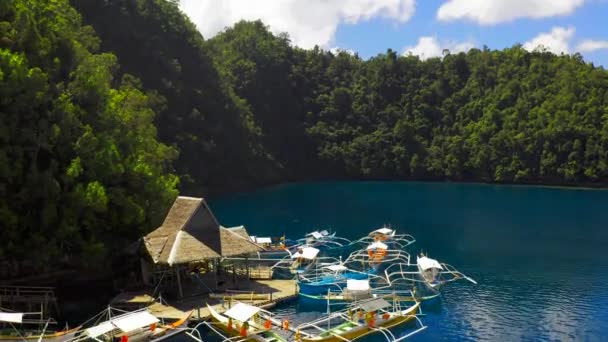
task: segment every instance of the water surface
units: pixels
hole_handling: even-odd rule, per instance
[[[477,286],[463,282],[452,283],[444,288],[440,304],[427,312],[422,321],[430,328],[411,340],[418,341],[464,340],[499,340],[504,341],[569,340],[592,341],[608,340],[608,191],[534,187],[466,184],[400,182],[329,182],[279,185],[254,192],[209,200],[213,211],[224,226],[245,225],[251,234],[298,237],[313,229],[328,228],[347,238],[356,238],[385,223],[418,239],[408,250],[413,254],[423,250],[438,259],[453,265],[479,282]]]

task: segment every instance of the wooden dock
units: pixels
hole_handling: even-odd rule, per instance
[[[172,300],[161,298],[160,302],[154,298],[146,291],[123,293],[114,298],[111,305],[124,308],[131,308],[148,306],[151,313],[162,319],[178,319],[183,317],[186,312],[193,311],[192,320],[196,321],[207,320],[210,316],[207,303],[220,313],[227,310],[238,301],[265,308],[273,307],[279,303],[293,299],[297,297],[297,282],[293,280],[275,280],[246,280],[240,283],[238,290],[222,289],[209,293],[194,295]]]

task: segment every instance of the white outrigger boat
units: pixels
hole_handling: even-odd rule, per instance
[[[456,269],[455,267],[445,263],[441,263],[434,259],[432,259],[421,253],[417,258],[416,264],[404,263],[398,263],[390,265],[385,271],[385,276],[389,283],[393,283],[395,279],[398,281],[406,279],[411,282],[421,282],[425,284],[432,290],[437,291],[445,284],[457,280],[464,279],[476,285],[477,282]]]
[[[319,249],[308,246],[301,247],[298,247],[296,251],[292,254],[290,254],[281,259],[271,266],[272,272],[281,270],[288,271],[289,277],[293,277],[295,275],[301,274],[309,270],[317,263],[318,259]],[[333,261],[336,258],[329,258]]]
[[[319,231],[314,231],[306,234],[304,238],[295,241],[301,245],[305,245],[325,250],[338,249],[350,245],[351,241],[345,238],[337,236],[335,232],[330,234],[327,230],[323,230]]]
[[[147,309],[143,309],[131,312],[127,312],[113,308],[109,308],[88,321],[93,324],[85,329],[74,338],[65,342],[79,342],[84,341],[111,342],[118,339],[122,342],[145,342],[160,341],[184,332],[186,331],[192,311],[186,313],[183,317],[172,323],[164,323],[158,318],[150,313]],[[118,311],[118,315],[113,314]]]
[[[416,241],[412,235],[406,234],[397,234],[396,230],[386,226],[376,229],[371,232],[366,236],[356,241],[352,242],[352,244],[359,244],[368,245],[375,242],[382,242],[388,245],[393,249],[404,249],[408,246],[412,244]]]
[[[224,313],[220,313],[207,304],[208,309],[212,319],[212,323],[202,323],[227,341],[276,342],[284,342],[288,340],[283,335],[272,329],[276,327],[285,324],[273,318],[271,313],[258,307],[238,302],[234,306]],[[199,336],[195,336],[189,331],[188,335],[198,341],[202,341]],[[199,332],[196,327],[193,331]]]
[[[420,304],[417,300],[404,306],[396,297],[391,303],[382,298],[372,298],[355,302],[345,310],[329,313],[325,316],[311,322],[298,325],[296,329],[302,342],[335,342],[352,341],[373,334],[383,335],[388,341],[397,342],[412,336],[426,328],[417,316]],[[404,325],[410,322],[416,322],[416,329],[400,337],[396,337],[389,329]]]
[[[29,313],[0,311],[0,342],[34,341],[43,342],[62,342],[70,340],[76,335],[80,328],[67,329],[60,331],[56,331],[48,329],[49,325],[56,324],[54,320],[50,319],[46,320],[37,320],[24,318],[31,315],[41,315],[41,313]],[[42,327],[41,329],[33,329],[25,327],[27,325],[38,325]],[[4,330],[2,326],[8,327]]]

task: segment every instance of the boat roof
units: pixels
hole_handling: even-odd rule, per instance
[[[368,291],[370,288],[369,280],[365,279],[361,280],[353,279],[347,279],[347,290],[352,291]]]
[[[367,247],[367,250],[378,249],[388,249],[388,246],[385,244],[379,241],[377,241],[371,244]]]
[[[348,269],[348,268],[342,265],[329,265],[327,266],[323,266],[323,268],[328,269],[332,271],[343,271]]]
[[[260,243],[272,243],[272,239],[269,237],[256,237],[255,240],[255,242]]]
[[[18,313],[0,312],[0,322],[15,323],[22,323],[23,319],[23,313]]]
[[[382,227],[384,228],[380,228],[373,231],[372,233],[378,233],[386,235],[393,233],[393,229],[391,229],[387,227]]]
[[[417,263],[420,268],[425,271],[429,269],[435,268],[438,269],[444,269],[441,265],[437,260],[429,258],[425,256],[423,256],[417,258]]]
[[[319,252],[319,249],[317,249],[313,247],[304,247],[301,252],[299,251],[291,256],[292,259],[298,258],[300,257],[311,260],[315,259]]]
[[[330,233],[326,230],[322,230],[321,232],[320,230],[320,234],[323,236],[328,236],[329,234]]]
[[[245,322],[261,310],[260,308],[239,302],[233,307],[223,314],[227,316],[241,322]]]
[[[139,312],[131,313],[124,315],[118,316],[115,318],[92,327],[85,329],[86,332],[89,337],[94,338],[105,334],[113,330],[118,329],[125,333],[159,322],[159,319],[151,314],[147,311],[141,311]]]
[[[368,300],[360,301],[356,306],[366,312],[370,312],[382,309],[391,306],[387,301],[381,298],[373,298]]]
[[[307,236],[311,236],[315,238],[315,239],[319,239],[323,237],[324,236],[321,232],[315,231],[312,232],[305,235]]]

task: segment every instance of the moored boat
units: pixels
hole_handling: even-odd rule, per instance
[[[80,327],[58,331],[53,331],[52,329],[48,329],[48,325],[53,322],[52,320],[42,321],[41,320],[35,321],[28,320],[23,318],[29,313],[20,313],[0,311],[0,341],[3,342],[29,341],[50,342],[62,342],[72,339],[80,329]],[[38,324],[44,327],[41,329],[30,329],[24,325]],[[1,329],[2,325],[6,325],[8,329]],[[17,329],[16,325],[22,327]]]
[[[181,333],[185,331],[188,325],[192,311],[186,313],[179,319],[171,323],[164,323],[158,318],[150,313],[147,309],[124,313],[110,317],[104,321],[100,319],[93,325],[85,329],[73,339],[69,342],[78,342],[87,340],[104,341],[112,342],[117,338],[124,342],[143,342],[160,341]],[[111,313],[111,307],[106,311]]]
[[[350,307],[346,310],[332,313],[315,321],[299,325],[296,329],[302,332],[302,342],[336,342],[351,341],[375,333],[381,333],[391,341],[399,341],[423,330],[426,328],[416,315],[418,311],[420,303],[416,301],[411,305],[403,309],[399,308],[401,304],[391,304],[383,298],[372,298],[372,299],[360,301]],[[402,337],[396,338],[388,329],[404,325],[409,322],[414,322],[420,323],[420,327]],[[339,322],[337,325],[329,326],[332,322]]]
[[[212,320],[212,328],[216,328],[227,334],[236,338],[240,341],[261,342],[259,341],[276,342],[285,342],[286,339],[272,330],[276,323],[271,318],[269,312],[257,307],[242,303],[237,303],[232,308],[225,312],[220,314],[211,306],[207,304]]]

